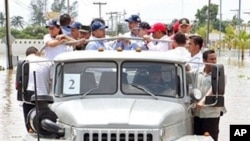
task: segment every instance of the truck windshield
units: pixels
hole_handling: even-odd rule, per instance
[[[56,69],[55,90],[55,95],[58,96],[60,95],[65,96],[83,95],[90,94],[115,94],[117,90],[117,64],[114,62],[77,62],[71,63],[73,62],[69,63],[62,63],[57,65]]]
[[[124,62],[122,65],[122,71],[123,75],[122,80],[122,92],[126,94],[145,94],[145,90],[143,93],[142,89],[138,89],[138,87],[142,88],[150,92],[156,96],[167,96],[174,97],[178,96],[177,91],[178,91],[177,86],[179,85],[178,82],[177,68],[175,64],[173,63],[148,62],[142,61],[144,62]]]

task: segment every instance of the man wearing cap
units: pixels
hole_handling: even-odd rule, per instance
[[[141,20],[139,16],[137,15],[132,15],[127,19],[124,20],[127,22],[128,22],[128,27],[130,31],[124,34],[125,37],[136,37],[138,36],[138,32],[137,28],[139,24],[140,22],[141,24]]]
[[[178,31],[183,33],[186,34],[190,34],[190,30],[191,28],[189,20],[187,18],[183,18],[181,19],[180,19],[178,23],[179,23],[179,30]]]
[[[91,34],[90,26],[85,25],[81,25],[83,26],[79,29],[80,35],[80,39],[86,39],[86,40],[90,38]],[[82,47],[83,50],[85,50],[86,46],[87,46],[88,42],[85,42]]]
[[[132,15],[124,21],[128,23],[129,32],[124,33],[122,36],[125,37],[138,37],[138,27],[140,22],[141,24],[141,20],[139,16],[137,15]],[[117,42],[113,45],[113,49],[116,49],[118,47],[122,47],[124,49],[128,49],[132,43],[134,43],[139,42],[135,40],[131,40],[120,38],[122,39],[117,40]]]
[[[59,54],[64,52],[73,51],[73,48],[71,46],[64,44],[63,43],[67,41],[73,41],[74,39],[70,37],[65,34],[63,34],[59,24],[57,20],[51,20],[46,23],[46,26],[47,30],[48,28],[49,34],[44,35],[43,42],[44,40],[45,46],[45,58],[50,59],[54,59],[55,56]]]
[[[165,51],[169,50],[170,39],[169,38],[167,35],[167,28],[165,24],[161,23],[157,23],[155,24],[154,24],[150,30],[147,31],[151,33],[152,33],[152,37],[155,39],[166,40],[166,42],[153,42],[150,36],[147,36],[149,35],[143,37],[147,42],[147,44],[146,44],[148,48],[148,50],[153,51]]]
[[[191,28],[190,23],[190,22],[187,18],[183,18],[181,19],[180,19],[174,23],[174,33],[170,38],[172,41],[174,37],[174,34],[178,32],[184,33],[187,37],[190,33]],[[172,43],[172,48],[174,48],[173,44]]]
[[[80,34],[80,38],[82,38],[89,39],[91,35],[91,31],[90,26],[85,25],[81,25],[83,26],[79,29]]]
[[[85,39],[86,38],[80,38],[80,31],[79,31],[82,27],[83,25],[79,22],[75,22],[73,23],[69,26],[71,30],[71,34],[72,38],[76,39],[74,40],[79,40],[81,41],[75,44],[74,45],[75,49],[78,50],[82,50],[84,44],[86,44]],[[83,40],[80,40],[81,39]]]
[[[105,38],[106,33],[105,29],[107,28],[109,28],[102,23],[103,22],[98,21],[94,21],[91,26],[92,35],[91,39],[95,39],[93,40],[97,39],[98,40],[100,38]],[[98,41],[93,41],[88,43],[86,47],[86,50],[98,50],[100,47],[104,49],[105,50],[109,49],[108,48],[104,43],[104,41],[102,40]]]
[[[147,35],[151,34],[147,31],[152,28],[151,27],[149,24],[150,23],[145,22],[141,22],[141,24],[140,22],[137,28],[138,32],[138,37],[142,37],[146,35]],[[145,41],[138,41],[136,42],[135,42],[125,48],[127,50],[134,50],[139,47],[140,48],[143,50],[148,50],[148,46],[147,48],[146,43]]]

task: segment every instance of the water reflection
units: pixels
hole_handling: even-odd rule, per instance
[[[247,61],[243,60],[237,60],[230,58],[228,58],[227,64],[230,65],[234,66],[238,66],[240,68],[244,68],[246,64],[244,63]]]
[[[5,103],[1,103],[3,104],[2,113],[1,111],[1,116],[2,118],[0,119],[4,119],[6,120],[2,121],[1,120],[3,128],[5,128],[9,125],[11,124],[11,120],[13,119],[7,117],[10,117],[10,114],[12,109],[11,105],[12,106],[11,96],[12,90],[11,84],[12,82],[12,74],[13,70],[8,70],[10,71],[6,71],[6,76],[1,78],[3,78],[3,83],[0,85],[4,86],[4,88],[3,97],[1,98],[5,99]],[[4,132],[7,130],[3,130],[2,134],[8,134]]]
[[[20,140],[23,134],[24,129],[22,125],[23,121],[20,104],[16,99],[15,86],[15,70],[7,70],[3,71],[0,71],[0,85],[1,87],[0,92],[2,96],[0,100],[0,140],[8,140],[12,141],[16,140]]]
[[[247,86],[250,86],[250,57],[246,57],[245,61],[238,61],[237,57],[231,56],[233,57],[222,57],[218,58],[218,63],[225,64],[225,71],[227,76],[227,80],[225,96],[225,102],[228,112],[221,118],[220,129],[220,134],[219,141],[229,141],[229,124],[246,124],[250,123],[250,94]],[[15,70],[10,70],[0,71],[0,92],[1,96],[0,101],[0,141],[4,141],[6,140],[11,141],[20,140],[25,133],[25,129],[23,121],[22,109],[20,106],[20,102],[17,101],[15,87]],[[1,59],[2,63],[4,61]]]

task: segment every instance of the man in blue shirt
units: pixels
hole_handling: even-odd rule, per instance
[[[132,15],[127,19],[124,20],[127,22],[128,22],[128,27],[130,31],[124,34],[125,37],[136,37],[138,36],[138,32],[137,28],[139,25],[140,22],[141,24],[141,20],[139,16],[137,15]]]
[[[80,37],[81,33],[80,35],[80,29],[84,26],[79,22],[73,22],[69,27],[71,30],[71,34],[72,38],[74,38],[76,40],[83,39],[82,41],[76,44],[74,44],[75,50],[82,50],[84,45],[86,44],[85,39]]]
[[[104,24],[99,21],[94,21],[96,22],[93,22],[91,26],[92,36],[90,39],[94,39],[105,38],[106,33],[105,29],[108,28],[108,27],[104,25]],[[87,46],[86,45],[86,50],[99,50],[97,49],[101,47],[105,50],[109,49],[108,48],[104,43],[103,39],[102,41],[97,41],[89,42]]]
[[[129,32],[124,33],[122,36],[127,37],[138,37],[139,30],[138,29],[139,25],[141,22],[141,20],[139,16],[137,15],[132,15],[124,21],[128,23]],[[121,47],[126,50],[129,50],[131,44],[133,43],[137,43],[139,41],[133,40],[129,40],[121,39],[123,40],[118,40],[114,47],[115,50],[117,47]]]

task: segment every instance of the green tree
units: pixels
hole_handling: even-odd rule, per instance
[[[231,23],[233,26],[237,26],[238,24],[238,18],[235,14],[232,18]],[[240,24],[244,23],[243,22],[242,18],[241,20],[240,18]]]
[[[11,34],[17,39],[43,39],[43,37],[46,33],[47,34],[48,31],[47,30],[44,26],[35,25],[32,25],[28,26],[21,30],[13,29],[12,27],[11,32]],[[0,30],[1,32],[1,27]],[[1,33],[0,35],[1,37]]]
[[[63,13],[68,13],[68,9],[69,11],[69,15],[74,18],[78,16],[78,3],[79,2],[75,1],[71,4],[70,5],[68,8],[65,3],[66,3],[66,0],[54,0],[54,1],[51,6],[51,10],[54,12],[57,12],[62,14]]]
[[[35,25],[37,26],[30,26],[26,27],[23,31],[23,33],[31,36],[33,40],[34,39],[43,39],[43,36],[48,33],[48,30],[44,27],[46,26],[41,26]]]
[[[40,26],[44,25],[46,21],[45,22],[44,14],[45,16],[45,12],[44,8],[45,10],[47,6],[46,3],[47,5],[47,0],[31,0],[31,4],[30,2],[31,8],[31,23],[34,25],[40,25]]]
[[[199,35],[204,39],[206,39],[207,31],[207,27],[205,26],[200,26],[196,31],[195,33]]]
[[[220,25],[220,21],[221,20],[217,19],[212,23],[213,28],[219,31],[220,30],[219,25],[220,27],[219,23]],[[226,26],[230,24],[230,21],[221,21],[221,32],[224,32],[225,34],[225,30]]]
[[[6,17],[5,19],[5,14],[2,12],[0,12],[0,27],[3,27],[5,25]]]
[[[5,27],[0,27],[0,38],[3,38],[5,36],[6,30],[5,32]]]
[[[203,25],[207,22],[208,17],[211,17],[210,18],[211,22],[217,21],[215,20],[218,18],[216,18],[218,14],[218,5],[216,4],[211,3],[210,7],[209,11],[210,9],[210,15],[208,16],[208,6],[206,5],[204,6],[200,9],[198,9],[196,14],[195,15],[196,19],[198,22],[198,24]]]
[[[66,11],[64,11],[66,8],[65,4],[66,0],[54,0],[54,1],[51,6],[51,10],[54,12],[57,12],[62,13]]]
[[[11,25],[14,27],[19,28],[23,28],[24,26],[24,18],[21,16],[14,16],[12,17],[11,18]]]

